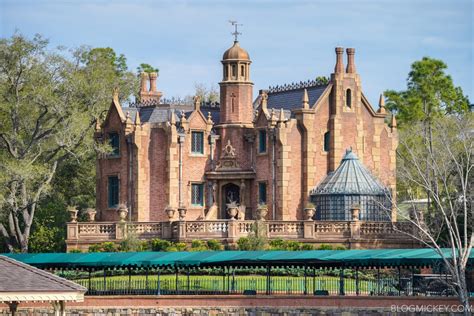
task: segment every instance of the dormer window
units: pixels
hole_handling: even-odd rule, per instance
[[[351,108],[352,104],[352,96],[351,89],[347,89],[346,92],[346,106],[350,108]]]
[[[191,133],[191,153],[200,155],[204,154],[204,132],[194,131]]]

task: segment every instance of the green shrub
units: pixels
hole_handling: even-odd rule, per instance
[[[303,246],[302,244],[300,250],[314,250],[314,246],[312,244],[304,243],[303,242]]]
[[[90,246],[89,245],[88,251],[91,252],[117,252],[118,250],[117,246],[112,242],[105,242],[98,244],[94,244]]]
[[[151,250],[154,251],[168,251],[170,250],[166,250],[172,246],[172,243],[166,240],[158,239],[158,238],[156,239],[152,239],[150,242]]]
[[[335,250],[346,250],[347,248],[346,247],[342,245],[339,245],[335,247]]]
[[[68,252],[71,253],[81,253],[83,252],[79,249],[72,249]]]
[[[178,251],[185,251],[187,247],[186,243],[181,242],[179,243],[175,243],[174,246],[177,250]]]
[[[191,244],[191,248],[190,251],[204,251],[208,250],[207,244],[203,241],[201,240],[193,240]]]
[[[218,251],[223,249],[223,248],[222,244],[218,241],[214,239],[212,240],[208,240],[207,243],[207,247],[209,250]]]
[[[328,244],[322,244],[316,249],[321,250],[333,250],[333,246]]]

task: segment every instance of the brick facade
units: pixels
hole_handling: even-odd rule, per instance
[[[223,79],[220,83],[220,107],[205,105],[196,98],[193,105],[165,103],[156,87],[157,74],[142,74],[141,100],[133,106],[122,108],[115,96],[105,121],[97,128],[96,137],[99,141],[106,141],[111,132],[119,133],[119,154],[114,157],[102,156],[97,159],[97,201],[98,219],[102,221],[119,220],[114,206],[109,203],[109,176],[119,176],[119,202],[127,204],[133,221],[162,221],[177,219],[177,211],[171,219],[165,209],[186,209],[186,220],[228,218],[225,209],[230,197],[236,198],[247,220],[253,217],[260,200],[261,188],[266,187],[267,219],[290,220],[303,220],[303,210],[309,199],[309,193],[327,174],[337,168],[346,149],[351,147],[366,167],[395,194],[395,151],[399,143],[394,118],[391,127],[386,123],[387,117],[382,98],[378,110],[374,110],[363,94],[360,76],[356,71],[353,49],[347,49],[348,65],[344,69],[343,48],[336,48],[336,65],[328,85],[304,84],[285,86],[278,89],[262,90],[253,103],[253,84],[250,79],[250,57],[236,42],[223,56]],[[202,133],[202,147],[199,152],[192,152],[193,140],[193,132]],[[196,191],[203,203],[193,203],[193,185],[202,185],[202,191]],[[298,98],[298,104],[291,104],[290,95]],[[325,134],[329,142],[325,148]],[[287,103],[277,104],[277,99]],[[265,145],[260,144],[265,138]]]

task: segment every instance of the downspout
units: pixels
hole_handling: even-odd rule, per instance
[[[179,192],[178,199],[179,199],[178,203],[178,207],[179,207],[183,206],[182,201],[182,145],[184,141],[184,135],[180,135],[178,136],[179,152],[178,150],[179,156],[179,171],[178,182]]]
[[[128,189],[128,208],[129,210],[128,215],[128,219],[130,223],[132,220],[133,205],[132,196],[133,176],[133,149],[131,135],[129,135],[126,140],[127,140],[128,151],[129,155],[129,162]]]
[[[276,163],[275,154],[276,138],[275,129],[273,129],[272,136],[272,144],[273,142],[272,151],[272,210],[273,220],[276,220],[276,204],[275,206],[276,200],[276,178],[275,174],[276,170]]]

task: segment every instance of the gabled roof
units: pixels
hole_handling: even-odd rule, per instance
[[[352,150],[347,150],[343,158],[339,167],[333,172],[329,173],[323,181],[312,191],[311,195],[323,195],[342,194],[347,195],[351,194],[360,195],[385,195],[390,191],[381,184],[375,176],[371,174],[371,172],[362,165],[357,156]]]
[[[83,300],[83,295],[87,289],[75,283],[62,278],[24,263],[5,256],[0,256],[0,302],[32,300],[49,300],[48,297],[56,298],[56,300]]]

